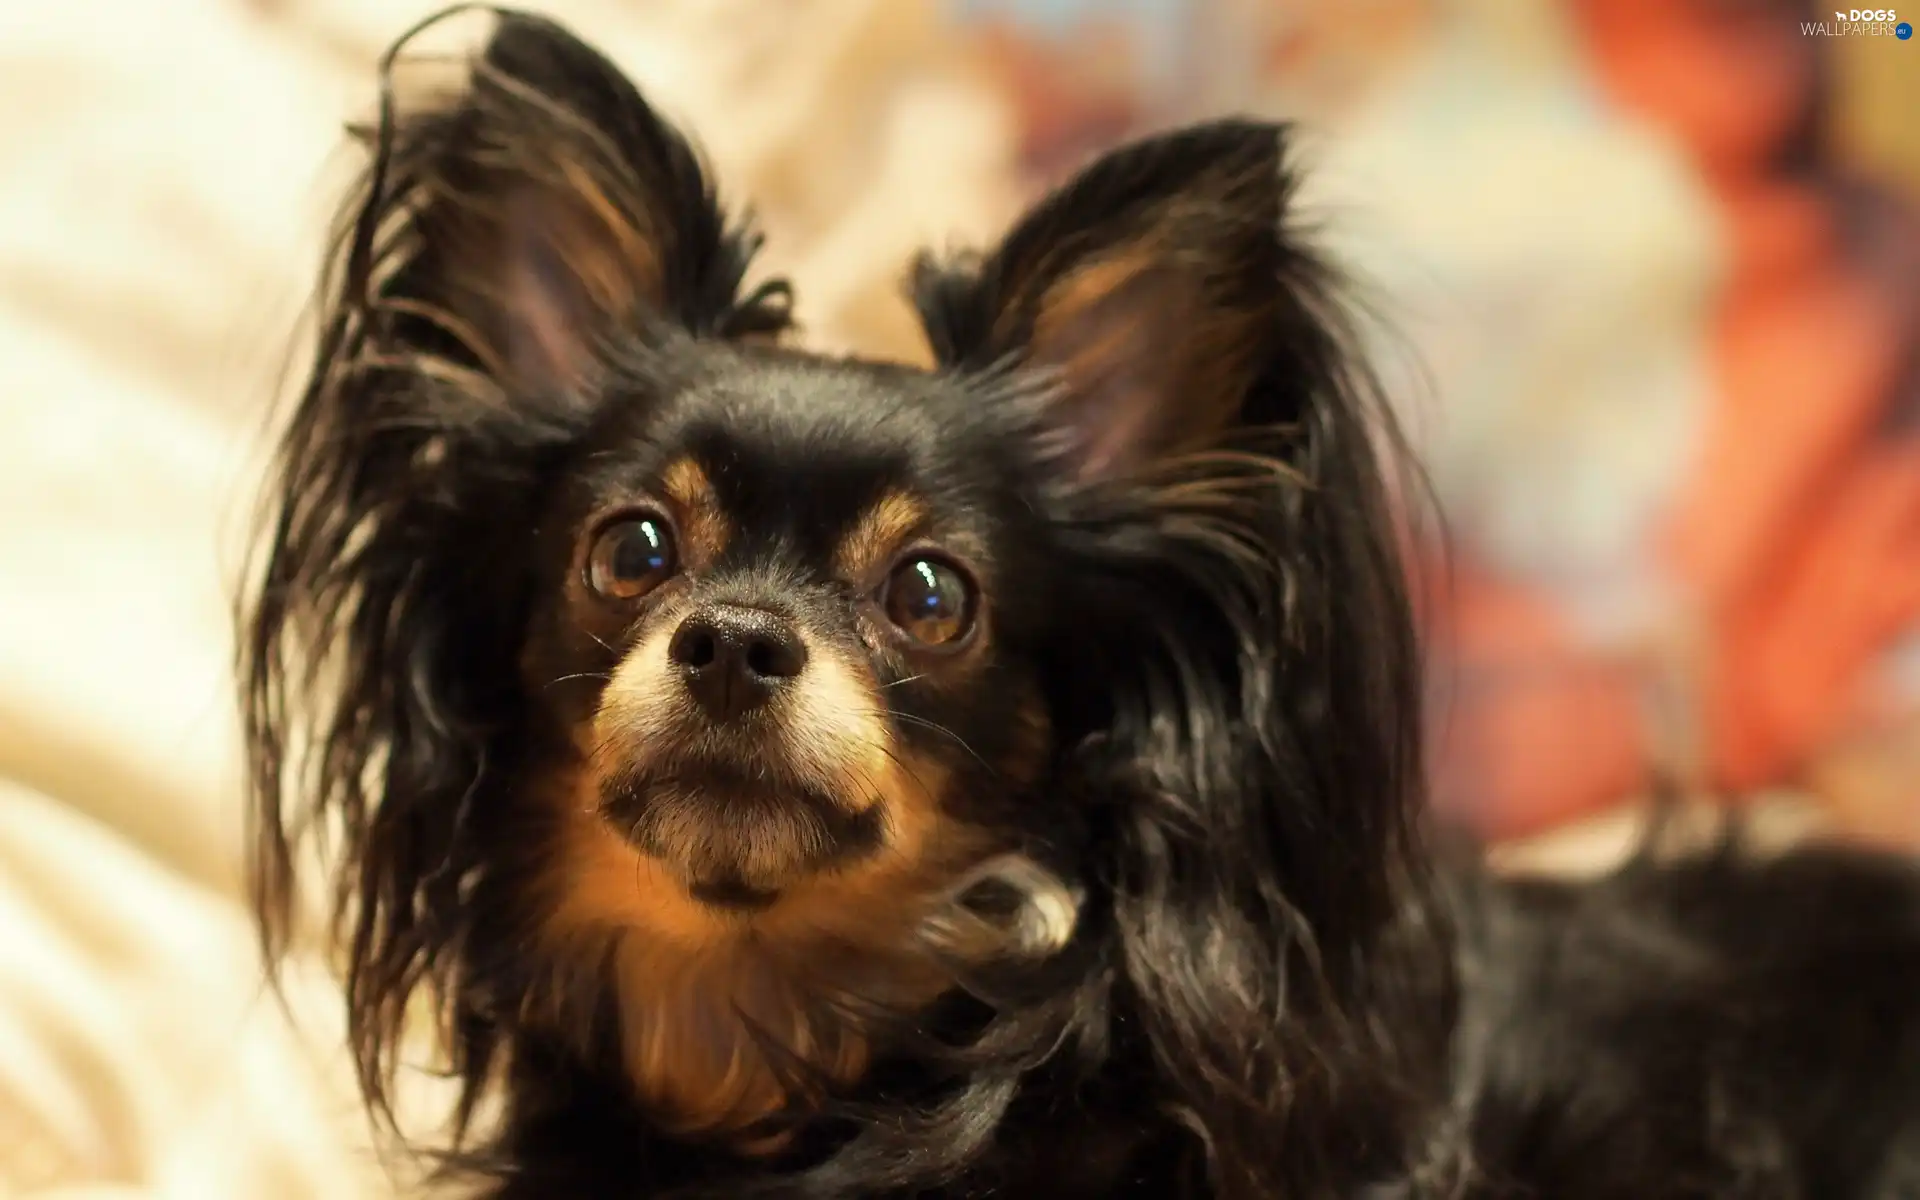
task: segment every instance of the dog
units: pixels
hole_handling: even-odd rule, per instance
[[[1230,119],[1152,136],[1096,159],[981,254],[922,260],[909,282],[935,366],[816,356],[794,346],[787,286],[745,284],[758,236],[726,211],[696,151],[603,56],[548,19],[503,10],[458,85],[406,93],[403,38],[385,64],[380,120],[357,131],[372,161],[342,217],[312,367],[282,437],[240,630],[254,900],[269,961],[286,953],[312,861],[325,861],[358,1083],[388,1133],[402,1030],[424,1019],[462,1090],[452,1128],[429,1145],[443,1174],[488,1197],[1605,1198],[1879,1199],[1920,1195],[1920,878],[1909,863],[1833,847],[1762,856],[1734,838],[1583,884],[1497,877],[1428,829],[1422,808],[1422,653],[1400,556],[1401,500],[1419,493],[1360,355],[1340,276],[1299,234],[1288,128]]]

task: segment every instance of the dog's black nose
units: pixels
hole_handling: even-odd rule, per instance
[[[718,723],[733,720],[763,704],[780,686],[800,674],[807,660],[806,646],[793,622],[764,609],[735,605],[708,605],[685,618],[668,645],[668,657],[681,670],[688,690],[705,712]]]

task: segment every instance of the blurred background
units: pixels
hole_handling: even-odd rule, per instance
[[[980,243],[1089,153],[1139,131],[1236,110],[1298,120],[1304,206],[1380,318],[1376,353],[1447,518],[1419,549],[1433,653],[1434,804],[1498,842],[1583,835],[1632,810],[1656,775],[1729,803],[1780,803],[1850,836],[1920,847],[1920,42],[1782,0],[575,0],[544,4],[630,69],[657,103],[696,129],[731,197],[751,200],[770,236],[765,270],[792,274],[813,343],[912,359],[922,352],[896,286],[914,248]],[[237,757],[228,687],[228,598],[267,412],[342,180],[341,123],[370,109],[375,57],[431,4],[415,0],[70,0],[0,6],[0,1196],[335,1197],[382,1194],[339,1054],[335,993],[320,964],[296,964],[289,995],[300,1032],[262,995],[240,900]]]

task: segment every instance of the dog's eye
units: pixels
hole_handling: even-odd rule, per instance
[[[935,557],[912,557],[901,563],[888,579],[882,601],[889,620],[917,642],[929,646],[945,646],[959,641],[971,629],[974,613],[974,595],[970,582],[958,569]]]
[[[602,597],[618,600],[635,599],[653,590],[672,575],[677,565],[671,533],[663,520],[648,515],[619,519],[602,529],[596,537],[589,554],[587,571],[589,586]]]

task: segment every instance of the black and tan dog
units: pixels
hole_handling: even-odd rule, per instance
[[[1202,125],[1116,150],[1043,202],[982,258],[920,268],[913,290],[938,369],[819,357],[787,346],[785,291],[742,288],[756,238],[727,220],[695,155],[610,64],[552,23],[506,13],[462,85],[421,100],[388,83],[365,188],[347,214],[316,364],[283,441],[263,562],[243,629],[260,913],[269,950],[283,950],[306,841],[331,844],[352,1042],[368,1104],[384,1111],[408,1010],[427,1003],[469,1102],[497,1087],[501,1119],[461,1123],[446,1159],[495,1197],[1204,1197],[1881,1198],[1920,1195],[1920,884],[1907,866],[1818,850],[1762,862],[1735,851],[1634,867],[1590,887],[1513,884],[1437,861],[1420,830],[1419,664],[1389,517],[1385,422],[1352,355],[1332,277],[1290,231],[1287,131],[1248,121]]]

